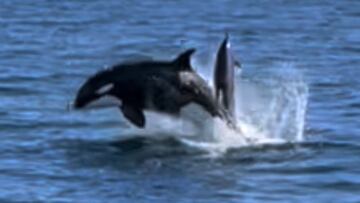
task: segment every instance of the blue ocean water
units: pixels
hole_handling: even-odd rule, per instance
[[[1,0],[0,5],[0,127],[1,131],[0,160],[0,202],[360,202],[360,92],[360,59],[360,2],[355,0],[341,1],[330,0],[308,1],[263,0],[257,1],[163,1],[159,0],[139,1],[44,1]],[[66,107],[86,78],[100,69],[122,61],[150,57],[161,59],[170,59],[189,47],[197,48],[192,65],[210,81],[214,54],[226,31],[230,33],[234,52],[244,67],[238,78],[239,92],[237,98],[241,117],[251,128],[246,136],[256,138],[264,143],[237,143],[237,137],[221,131],[211,143],[197,140],[184,141],[178,132],[179,126],[177,122],[156,115],[149,127],[142,131],[135,130],[115,108],[80,112],[68,111]],[[283,142],[264,142],[269,138],[280,138]],[[207,133],[196,133],[195,137],[206,137]]]

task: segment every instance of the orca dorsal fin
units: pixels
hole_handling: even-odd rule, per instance
[[[192,70],[191,61],[191,56],[196,50],[194,47],[183,52],[174,60],[174,64],[175,64],[177,70]]]

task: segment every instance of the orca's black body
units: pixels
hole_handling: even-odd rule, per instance
[[[144,114],[144,110],[150,110],[173,115],[178,115],[182,107],[192,102],[196,103],[202,107],[213,116],[217,116],[226,119],[225,111],[217,103],[210,89],[205,80],[196,73],[191,66],[190,59],[194,49],[190,49],[182,53],[174,61],[147,61],[135,63],[130,63],[117,65],[109,69],[103,70],[88,79],[82,86],[78,92],[73,106],[77,109],[84,108],[94,101],[105,96],[111,96],[121,101],[119,107],[126,118],[138,127],[144,127],[146,122]]]
[[[240,67],[240,63],[236,62],[232,53],[228,34],[226,34],[225,38],[222,42],[217,52],[214,73],[214,77],[215,93],[216,99],[226,110],[230,116],[233,122],[235,122],[236,115],[235,100],[235,65]]]

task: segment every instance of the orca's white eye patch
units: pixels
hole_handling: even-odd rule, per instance
[[[96,94],[101,95],[108,92],[109,91],[114,87],[114,84],[112,83],[108,83],[110,84],[107,84],[99,88],[96,92]]]

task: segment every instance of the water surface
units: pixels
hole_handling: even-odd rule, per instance
[[[0,123],[1,135],[0,158],[0,202],[359,202],[360,180],[360,138],[360,82],[359,55],[360,51],[359,2],[354,0],[342,1],[329,0],[313,1],[215,1],[162,1],[158,0],[142,1],[34,1],[2,0],[0,4]],[[292,87],[294,77],[289,77],[281,71],[290,67],[308,88],[308,96],[288,101],[306,101],[307,106],[304,130],[300,140],[293,139],[295,134],[281,132],[290,138],[287,143],[228,147],[215,155],[202,147],[186,144],[168,128],[165,132],[155,126],[169,121],[160,119],[146,133],[135,131],[116,109],[81,112],[68,112],[66,106],[86,78],[101,68],[126,60],[150,56],[161,59],[170,59],[186,48],[194,47],[198,48],[193,64],[204,73],[211,72],[214,53],[225,31],[231,33],[234,52],[241,61],[244,69],[239,84],[247,85],[263,93],[278,86],[266,86],[264,81],[273,80],[274,75],[282,74],[281,87]],[[245,96],[238,96],[238,102],[248,107],[252,104]],[[255,115],[246,114],[256,122]],[[284,107],[277,112],[284,112]]]

